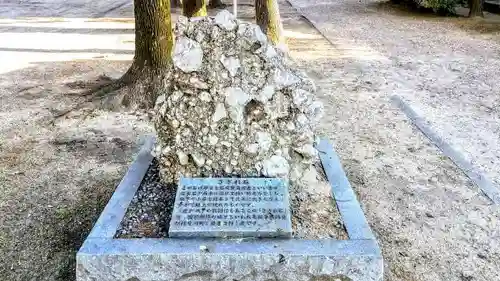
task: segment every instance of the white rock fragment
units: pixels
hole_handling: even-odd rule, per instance
[[[158,97],[155,103],[155,106],[159,106],[163,104],[164,103],[166,99],[166,95],[164,94],[159,96]]]
[[[293,150],[300,154],[305,158],[314,158],[317,154],[317,150],[310,144],[305,144]]]
[[[281,92],[277,92],[274,96],[272,101],[266,104],[266,109],[265,107],[266,112],[271,119],[272,120],[285,117],[289,115],[291,101],[289,97]]]
[[[199,43],[193,40],[186,37],[180,37],[176,39],[173,55],[173,61],[174,65],[180,69],[185,72],[192,72],[197,70],[201,67],[203,58],[203,52]]]
[[[164,103],[160,106],[160,109],[158,110],[161,115],[161,116],[165,116],[168,110],[168,105]]]
[[[179,17],[178,15],[177,21],[175,25],[175,29],[174,30],[176,35],[178,36],[185,32],[186,28],[189,23],[189,19],[187,17],[180,15]]]
[[[222,119],[227,117],[227,113],[224,104],[220,103],[219,102],[216,106],[215,111],[212,117],[212,121],[215,122],[217,122]]]
[[[256,154],[258,153],[259,145],[256,143],[252,144],[248,144],[250,145],[246,146],[245,151],[246,152],[250,154]]]
[[[176,102],[178,101],[182,98],[183,94],[181,91],[174,91],[170,97],[169,98],[172,102]]]
[[[222,55],[220,61],[232,77],[233,77],[237,74],[238,70],[241,66],[240,61],[238,58],[232,56],[228,57]]]
[[[171,154],[169,153],[173,150],[172,149],[170,146],[166,146],[168,147],[163,148],[162,153],[162,155],[166,155]]]
[[[308,107],[307,112],[307,113],[315,122],[319,121],[322,117],[324,109],[323,108],[323,103],[322,103],[319,101],[315,101]]]
[[[262,88],[257,97],[257,100],[263,103],[267,102],[268,100],[272,99],[275,92],[274,86],[272,85],[267,85]]]
[[[273,75],[274,81],[275,84],[277,89],[280,90],[284,88],[295,84],[299,82],[300,82],[299,78],[293,74],[286,70],[280,69],[281,68],[276,68]]]
[[[205,34],[201,32],[198,32],[195,37],[195,40],[200,43],[205,39]]]
[[[309,120],[307,118],[304,114],[299,114],[296,119],[296,127],[301,128],[302,128],[308,125],[309,124]]]
[[[302,177],[303,171],[298,165],[292,165],[292,167],[289,174],[289,177],[292,182],[298,182],[300,181]]]
[[[181,151],[178,151],[177,154],[179,161],[180,164],[184,166],[188,164],[189,160],[189,159],[188,155]]]
[[[191,77],[189,80],[190,84],[196,88],[201,89],[207,89],[209,88],[208,84],[202,81],[197,77]]]
[[[289,164],[285,158],[281,156],[275,155],[274,155],[269,159],[267,159],[263,161],[262,166],[262,170],[261,172],[264,176],[269,177],[279,177],[284,178],[288,177],[289,169]]]
[[[214,135],[210,135],[208,139],[209,140],[209,144],[213,146],[217,144],[218,142],[218,137]]]
[[[245,39],[249,43],[248,46],[252,46],[253,43],[259,43],[262,45],[267,45],[267,37],[257,25],[245,23],[241,23],[238,27],[238,29],[237,33],[240,37]]]
[[[277,53],[273,46],[269,44],[266,49],[265,53],[264,53],[266,58],[269,59],[271,59],[277,56]]]
[[[200,245],[199,250],[200,248],[200,252],[209,252],[209,251],[208,247],[204,245]]]
[[[225,89],[225,103],[228,107],[229,115],[232,120],[240,124],[243,120],[245,106],[250,99],[250,96],[244,92],[241,88],[235,87],[229,87]]]
[[[314,144],[317,148],[320,143],[321,141],[321,138],[318,136],[317,135],[314,139]]]
[[[302,179],[301,180],[305,183],[310,185],[318,182],[318,173],[314,166],[310,166],[302,175]]]
[[[194,154],[191,154],[191,156],[194,162],[198,167],[202,167],[205,163],[205,158],[203,156]]]
[[[309,97],[313,95],[312,94],[304,90],[300,89],[294,89],[292,92],[292,99],[295,106],[299,108],[303,108],[302,112],[304,112],[306,108],[307,109],[307,104],[310,104]],[[302,105],[306,105],[306,106],[302,107]]]
[[[205,91],[204,91],[202,92],[201,92],[199,96],[200,100],[204,101],[205,102],[209,102],[211,101],[211,97],[209,93]]]
[[[160,155],[162,150],[162,149],[161,145],[157,144],[159,145],[156,145],[152,152],[152,155],[156,157]]]
[[[265,132],[257,132],[256,135],[256,139],[259,149],[260,152],[262,153],[267,152],[270,148],[272,144],[272,139],[269,133]]]
[[[178,128],[180,126],[180,122],[178,120],[174,119],[172,120],[171,121],[171,126],[174,128]]]
[[[226,10],[223,10],[217,14],[214,18],[216,24],[222,28],[226,29],[226,30],[230,31],[234,30],[236,26],[235,17],[233,14]]]

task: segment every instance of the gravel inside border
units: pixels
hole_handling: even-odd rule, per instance
[[[168,237],[168,231],[175,200],[177,185],[165,185],[160,182],[158,161],[154,158],[146,174],[129,206],[125,215],[115,235],[115,238],[164,238]],[[311,193],[306,187],[298,186],[292,186],[290,189],[290,202],[292,210],[292,231],[295,238],[315,239],[320,238],[324,238],[347,239],[347,235],[334,201],[329,195],[325,196]],[[323,177],[318,185],[329,189],[329,185]]]
[[[154,158],[143,180],[132,200],[122,221],[115,235],[115,238],[161,238],[168,237],[169,224],[174,205],[177,185],[165,185],[160,182],[158,161]]]

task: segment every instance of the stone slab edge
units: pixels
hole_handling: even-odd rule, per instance
[[[375,239],[375,237],[369,226],[355,194],[350,184],[342,167],[338,156],[330,143],[325,139],[321,139],[316,148],[318,150],[322,165],[332,189],[332,193],[334,197],[340,214],[344,223],[348,235],[350,239]]]
[[[391,101],[399,108],[403,111],[403,112],[418,129],[435,145],[463,171],[482,191],[494,204],[500,205],[500,188],[494,185],[484,174],[481,170],[473,166],[470,161],[467,161],[463,154],[456,150],[428,126],[426,120],[420,116],[412,109],[410,105],[403,100],[400,96],[394,95],[391,97]]]
[[[135,160],[130,167],[116,189],[111,198],[98,219],[88,237],[89,238],[113,238],[118,228],[120,223],[124,216],[128,207],[143,179],[148,169],[153,158],[151,151],[153,147],[156,139],[152,136],[146,136],[143,145],[138,154]]]
[[[341,206],[339,210],[346,226],[350,240],[323,239],[319,240],[291,239],[237,239],[233,240],[203,239],[113,239],[114,235],[153,158],[151,154],[155,138],[149,137],[108,203],[93,228],[91,232],[77,253],[77,281],[88,279],[80,279],[79,268],[86,264],[92,267],[101,262],[103,258],[107,260],[120,257],[129,258],[154,255],[169,256],[176,258],[184,257],[188,260],[194,255],[212,255],[216,256],[227,255],[234,257],[271,256],[295,258],[324,258],[338,264],[339,258],[347,262],[352,261],[355,267],[354,260],[360,260],[363,268],[352,268],[347,270],[362,271],[367,270],[367,276],[357,280],[373,280],[380,281],[383,277],[383,260],[379,246],[370,229],[355,196],[348,191],[349,185],[337,156],[326,140],[321,140],[318,150],[322,156],[323,165],[328,175],[344,175],[340,178],[341,184],[332,184],[332,191],[337,202]],[[356,218],[359,214],[363,218]]]

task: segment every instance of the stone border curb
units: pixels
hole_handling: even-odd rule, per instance
[[[249,269],[266,275],[271,270],[276,270],[277,281],[292,277],[299,281],[296,276],[303,276],[300,265],[309,264],[307,276],[347,276],[353,280],[366,281],[383,281],[383,259],[378,245],[341,166],[338,157],[328,141],[322,140],[318,146],[322,162],[350,240],[323,239],[317,240],[295,239],[236,239],[232,240],[214,239],[178,239],[174,238],[156,239],[114,239],[114,235],[153,158],[150,152],[154,145],[154,137],[149,137],[100,216],[94,227],[77,254],[77,268],[76,273],[77,281],[98,280],[102,281],[111,280],[176,280],[193,276],[194,272],[201,272],[227,270],[227,263],[232,265],[230,272]],[[236,273],[234,280],[239,277],[242,273]]]
[[[331,144],[326,139],[321,139],[321,140],[317,147],[323,167],[332,188],[332,193],[334,197],[340,214],[344,223],[348,235],[350,239],[375,239],[375,238],[368,224],[354,192],[341,165],[340,161]]]
[[[462,153],[456,150],[428,126],[426,120],[420,116],[412,109],[410,105],[403,100],[400,96],[394,95],[389,99],[399,108],[400,108],[407,117],[430,141],[442,151],[444,155],[451,159],[482,191],[494,204],[500,205],[500,191],[498,187],[494,186],[492,182],[477,168],[472,165],[470,161],[466,160]]]

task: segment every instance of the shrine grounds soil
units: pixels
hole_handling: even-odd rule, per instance
[[[386,265],[386,280],[419,281],[433,280],[454,281],[498,280],[500,259],[500,211],[487,200],[475,186],[416,129],[411,125],[400,111],[389,103],[389,96],[403,88],[418,91],[421,86],[411,76],[426,74],[433,87],[426,84],[426,90],[438,97],[445,93],[450,72],[427,68],[440,62],[452,63],[445,55],[436,62],[432,52],[442,49],[449,53],[461,46],[455,38],[466,40],[468,53],[480,57],[487,49],[490,64],[479,63],[465,56],[458,61],[456,71],[464,71],[461,99],[467,104],[472,100],[478,84],[483,88],[493,83],[498,59],[498,35],[495,28],[464,28],[479,23],[451,24],[440,20],[402,15],[390,9],[371,6],[373,1],[337,0],[335,9],[321,11],[336,16],[328,29],[339,36],[329,42],[286,2],[279,1],[291,55],[317,82],[318,96],[325,104],[326,114],[320,125],[323,134],[333,141],[365,213],[381,245]],[[91,17],[86,11],[92,7],[73,2],[33,1],[33,6],[58,4],[57,9],[25,9],[12,0],[0,4],[1,16],[19,15],[43,18],[37,19],[0,20],[1,43],[0,56],[0,219],[0,275],[2,280],[74,280],[74,260],[76,252],[136,153],[141,135],[152,132],[152,128],[142,117],[130,113],[101,111],[76,111],[57,121],[52,116],[82,100],[80,93],[96,84],[121,75],[130,64],[133,36],[130,32],[131,4],[119,6],[104,16],[128,18],[85,21],[73,20],[71,24],[85,24],[88,28],[64,33],[63,20],[50,18],[46,13],[55,10],[81,17]],[[378,63],[386,58],[375,50],[388,45],[393,53],[419,58],[419,72],[407,61],[398,61],[388,69]],[[240,6],[239,17],[251,19],[253,6]],[[104,22],[118,30],[98,31],[93,29]],[[473,124],[479,111],[469,111],[473,113],[463,124]],[[30,32],[29,26],[49,30],[43,34]],[[437,29],[445,37],[452,40],[437,40],[433,35]],[[461,107],[454,106],[446,109],[447,113],[461,113]],[[485,147],[494,152],[499,148],[491,142],[485,142]],[[484,94],[483,99],[496,102],[492,95]],[[499,113],[489,104],[491,117]],[[428,54],[412,55],[417,50],[426,50]],[[394,79],[399,72],[405,74],[404,79]],[[379,73],[390,74],[386,80]],[[79,47],[88,51],[73,50]]]

